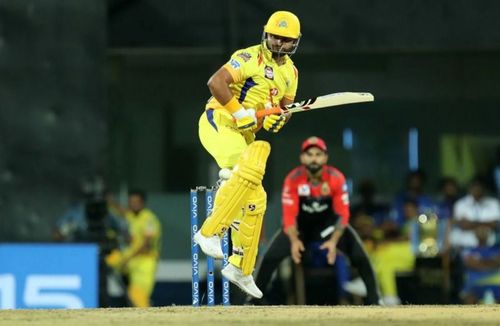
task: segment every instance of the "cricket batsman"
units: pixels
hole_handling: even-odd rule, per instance
[[[217,259],[223,259],[220,238],[229,227],[233,228],[232,235],[233,251],[228,264],[222,271],[222,275],[252,297],[261,298],[263,294],[256,285],[252,276],[256,260],[259,239],[267,202],[266,195],[262,185],[267,160],[270,153],[270,143],[263,141],[255,141],[255,134],[263,127],[266,131],[276,133],[284,126],[290,116],[273,114],[261,119],[256,119],[256,112],[275,106],[282,106],[293,103],[298,85],[298,72],[290,57],[297,49],[301,36],[299,19],[293,13],[286,11],[277,11],[270,16],[264,27],[261,43],[244,49],[237,50],[225,64],[209,78],[208,86],[212,96],[208,101],[204,112],[199,119],[199,137],[204,148],[213,156],[221,170],[219,176],[225,180],[217,192],[212,215],[205,221],[200,230],[194,237],[204,253]]]

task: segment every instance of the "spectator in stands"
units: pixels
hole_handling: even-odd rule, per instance
[[[493,231],[487,226],[478,226],[473,230],[477,239],[478,246],[473,248],[465,249],[462,255],[463,262],[465,269],[465,285],[461,294],[462,299],[465,304],[477,304],[482,297],[485,301],[489,300],[496,301],[500,300],[500,247],[488,245],[488,240]],[[493,297],[488,300],[488,293]]]
[[[452,247],[459,250],[478,246],[478,241],[474,231],[478,227],[486,226],[494,230],[500,220],[500,204],[499,200],[493,197],[487,196],[485,187],[486,185],[484,178],[480,177],[475,177],[470,183],[469,190],[469,194],[459,200],[455,203],[452,222],[452,229],[450,235],[450,242]],[[493,245],[495,241],[495,234],[491,232],[488,241],[488,245]]]
[[[495,158],[493,163],[489,171],[489,177],[492,189],[496,195],[497,198],[500,198],[500,147],[499,145],[496,149],[495,154]]]
[[[460,268],[461,264],[455,259],[451,260],[452,256],[450,251],[449,234],[452,226],[453,210],[455,203],[460,197],[460,188],[456,179],[452,177],[442,177],[439,183],[439,189],[440,193],[437,202],[437,208],[436,213],[438,220],[438,242],[443,269],[445,276],[444,275],[443,289],[449,293],[453,302],[458,302],[460,287],[452,287],[452,283],[456,285],[461,284],[462,272],[461,274]]]
[[[452,301],[458,301],[459,292],[463,285],[464,265],[463,267],[462,254],[463,250],[477,247],[479,243],[475,233],[476,228],[485,226],[495,230],[500,220],[500,204],[497,199],[486,195],[485,180],[481,177],[475,177],[469,184],[468,194],[457,201],[454,206],[451,222],[451,230],[447,241],[450,245],[452,289]],[[489,233],[487,241],[488,246],[495,244],[495,237],[494,233]]]
[[[376,193],[377,193],[375,184],[370,180],[363,180],[359,185],[357,190],[359,195],[360,200],[353,204],[351,207],[352,224],[355,224],[356,217],[359,216],[366,215],[371,217],[377,226],[382,224],[387,217],[389,213],[389,209],[388,205],[387,205],[376,198]]]
[[[393,204],[393,209],[391,213],[390,224],[392,224],[392,229],[402,228],[406,222],[404,208],[405,210],[405,204],[409,201],[415,202],[417,206],[417,210],[419,214],[426,214],[435,210],[436,209],[435,204],[431,198],[423,192],[426,179],[425,173],[419,169],[408,173],[406,180],[406,189],[397,195]]]
[[[453,208],[456,202],[460,196],[460,188],[455,178],[451,177],[443,177],[439,183],[439,187],[440,195],[437,202],[437,211],[436,213],[439,219],[447,220],[452,218],[453,214]]]

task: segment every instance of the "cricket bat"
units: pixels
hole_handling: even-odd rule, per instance
[[[363,92],[340,92],[321,96],[290,104],[283,107],[276,107],[256,112],[256,117],[259,118],[273,114],[294,113],[323,108],[348,104],[366,102],[374,102],[374,97],[371,93]]]

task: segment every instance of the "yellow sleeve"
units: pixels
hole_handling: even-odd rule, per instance
[[[291,82],[285,93],[284,97],[290,100],[294,100],[295,98],[298,86],[298,72],[297,68],[293,65],[292,64],[293,72],[292,80]]]
[[[237,83],[247,79],[248,77],[252,76],[252,59],[253,55],[248,52],[244,50],[238,50],[232,55],[229,61],[225,64],[223,66],[231,75],[233,79],[234,83]]]
[[[158,234],[159,230],[158,229],[159,225],[156,222],[157,218],[153,215],[149,215],[147,220],[145,221],[144,228],[144,236],[148,237],[152,237]]]

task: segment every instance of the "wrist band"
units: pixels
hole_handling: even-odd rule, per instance
[[[248,116],[246,109],[242,108],[232,113],[232,116],[238,120]]]
[[[227,102],[227,103],[223,105],[225,109],[229,111],[231,113],[233,113],[237,111],[242,108],[242,106],[234,96]]]

